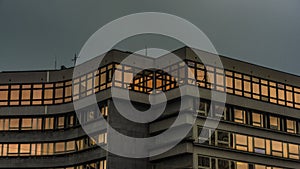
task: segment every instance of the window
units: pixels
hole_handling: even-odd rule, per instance
[[[31,91],[29,90],[24,90],[23,88],[22,93],[22,98],[21,96],[22,101],[22,105],[29,105],[30,103],[31,95]]]
[[[65,143],[63,142],[57,142],[59,143],[55,143],[55,153],[60,153],[65,151]]]
[[[218,169],[230,169],[230,162],[228,160],[218,159],[217,162]]]
[[[217,73],[216,76],[216,81],[217,85],[216,89],[220,91],[224,91],[224,74],[221,74]],[[220,71],[220,73],[223,73],[222,70],[217,69],[217,71]]]
[[[23,118],[22,121],[22,130],[30,130],[32,127],[32,119],[30,118]]]
[[[290,133],[297,133],[296,128],[296,121],[287,119],[286,122],[286,131]]]
[[[201,116],[207,116],[207,111],[208,113],[207,109],[207,105],[208,106],[206,102],[199,102],[199,108],[196,110],[198,115]],[[197,99],[196,102],[198,101]]]
[[[8,152],[7,150],[8,154],[13,155],[17,155],[19,150],[18,144],[9,144],[8,147]]]
[[[74,151],[75,149],[75,141],[71,141],[67,142],[66,152],[67,151]]]
[[[91,121],[91,120],[95,119],[95,117],[96,113],[93,111],[88,111],[87,114],[87,121]]]
[[[47,117],[49,118],[45,118],[45,123],[44,121],[45,126],[45,129],[54,129],[54,118],[52,117]]]
[[[198,156],[198,163],[199,169],[210,169],[211,167],[210,158],[208,157]]]
[[[33,92],[33,99],[41,99],[42,97],[41,98],[42,94],[42,90],[40,89],[35,89]],[[43,86],[41,85],[34,85],[35,88],[40,88]]]
[[[8,100],[8,91],[0,91],[0,100]]]
[[[226,75],[226,80],[225,78],[226,82],[226,92],[231,93],[233,93],[233,83],[232,72],[228,71],[225,71]]]
[[[241,93],[242,87],[242,80],[238,78],[241,78],[241,74],[236,73],[234,74],[235,76],[235,80],[234,78],[235,84],[234,82],[235,86],[235,94],[238,95],[242,95],[242,91]]]
[[[249,167],[248,163],[240,162],[236,162],[236,169],[248,169]]]
[[[253,126],[264,127],[264,121],[263,116],[264,118],[263,114],[259,113],[252,112],[252,124]]]
[[[64,128],[64,123],[65,123],[64,119],[65,121],[64,116],[60,116],[62,117],[58,117],[57,124],[57,128],[59,129]]]
[[[102,133],[98,135],[98,143],[101,143],[99,144],[103,143],[107,143],[107,133]]]
[[[221,131],[218,131],[214,132],[218,135],[216,136],[217,140],[216,145],[218,146],[227,148],[230,147],[230,134],[229,132]]]
[[[283,155],[283,147],[282,142],[277,141],[273,141],[273,139],[271,143],[272,147],[272,155],[282,157]]]
[[[226,120],[230,117],[229,116],[228,110],[226,106],[222,106],[217,104],[214,104],[214,115],[215,117],[219,117],[223,120]]]
[[[276,87],[276,83],[272,82],[268,83],[270,84],[270,89],[269,87],[270,91],[270,97],[271,97],[270,101],[273,103],[277,103],[277,94]]]
[[[265,139],[259,138],[254,138],[254,152],[264,154],[266,153],[266,150]]]
[[[19,130],[19,119],[9,119],[9,130]]]
[[[288,146],[288,150],[289,154],[288,158],[297,159],[299,159],[299,152],[300,154],[299,150],[299,146],[294,144],[289,144]]]
[[[247,136],[238,134],[235,134],[235,145],[237,150],[249,151],[248,150],[248,140]]]
[[[210,135],[211,130],[209,130],[209,129],[205,127],[206,128],[199,127],[198,130],[198,136],[199,142],[205,144],[209,144],[210,140],[211,139],[214,139],[213,135],[214,135],[213,133],[211,136],[211,138],[210,137],[209,133]],[[202,132],[202,136],[201,134]],[[214,140],[213,141],[214,143]]]
[[[279,117],[271,116],[270,117],[270,129],[280,130],[281,129],[280,124],[280,118]]]
[[[23,155],[21,154],[25,154],[29,155],[31,150],[31,148],[30,144],[20,144],[20,154]]]
[[[245,124],[246,124],[246,111],[244,110],[238,109],[234,109],[234,122]]]

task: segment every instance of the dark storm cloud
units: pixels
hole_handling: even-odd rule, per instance
[[[112,20],[125,15],[138,12],[153,11],[170,13],[186,19],[193,23],[206,33],[215,46],[218,52],[227,56],[300,75],[300,70],[298,64],[300,59],[298,51],[300,40],[300,0],[232,0],[216,1],[196,0],[184,1],[180,0],[124,1],[68,0],[0,0],[0,71],[15,70],[50,69],[54,68],[54,58],[57,57],[58,65],[72,66],[71,60],[75,52],[79,52],[85,41],[98,29],[105,24]],[[140,44],[133,42],[129,45],[120,44],[119,48],[126,50],[135,49],[135,44]],[[163,41],[156,40],[157,43],[163,45]],[[174,43],[173,48],[179,47],[177,43]],[[150,39],[148,43],[153,43]]]

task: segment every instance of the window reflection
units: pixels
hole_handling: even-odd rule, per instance
[[[247,135],[240,134],[224,131],[216,130],[208,140],[204,143],[201,144],[203,144],[221,147],[226,148],[230,148],[238,150],[245,151],[253,153],[264,154],[268,155],[281,157],[285,158],[298,159],[300,158],[299,145],[291,143],[287,143],[282,141],[271,140]],[[198,131],[198,136],[200,136],[200,134],[203,129],[200,125]],[[212,132],[212,130],[207,128],[206,133]]]
[[[246,124],[246,111],[239,109],[234,109],[234,122],[236,122]]]
[[[263,114],[252,112],[252,125],[254,126],[263,127],[264,125]]]
[[[274,116],[270,116],[270,127],[271,129],[280,130],[280,118]]]

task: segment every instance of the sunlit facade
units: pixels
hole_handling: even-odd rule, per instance
[[[173,52],[183,60],[160,70],[144,70],[140,67],[134,67],[120,64],[122,60],[131,53],[114,50],[110,51],[106,56],[98,69],[76,78],[72,79],[73,68],[61,70],[22,72],[0,72],[0,168],[38,168],[93,169],[136,168],[163,169],[170,168],[186,169],[190,168],[199,169],[295,169],[300,167],[300,77],[224,57],[220,57],[224,67],[224,71],[220,68],[204,64],[197,60],[191,49],[184,47]],[[134,159],[119,157],[103,150],[96,144],[107,144],[107,131],[95,133],[91,139],[83,131],[79,122],[92,122],[100,116],[93,106],[87,106],[78,114],[74,113],[73,101],[95,94],[97,99],[100,112],[112,126],[135,137],[146,137],[158,134],[169,127],[169,121],[175,120],[180,96],[177,89],[179,85],[198,85],[201,96],[201,100],[192,95],[186,94],[188,105],[188,110],[197,112],[197,121],[188,135],[173,149],[163,154],[145,159]],[[168,106],[163,116],[148,125],[136,124],[120,117],[111,99],[110,90],[111,86],[123,89],[129,89],[133,93],[131,98],[136,107],[144,108],[148,106],[147,96],[154,91],[164,91],[168,97]],[[227,93],[227,99],[223,114],[207,114],[210,109],[215,110],[221,108],[220,103],[210,101],[212,91]],[[216,131],[203,127],[204,122],[217,116],[222,118]],[[209,139],[198,137],[202,130],[212,135]],[[199,51],[203,56],[209,53]],[[175,76],[170,76],[167,72],[172,72]],[[206,141],[200,144],[201,139]],[[162,59],[168,55],[156,59]]]

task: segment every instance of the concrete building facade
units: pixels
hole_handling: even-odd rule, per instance
[[[0,72],[0,168],[41,168],[84,169],[192,169],[297,169],[300,165],[300,77],[255,65],[220,56],[224,69],[210,65],[204,65],[190,48],[185,47],[172,52],[183,60],[172,64],[163,70],[149,69],[145,70],[141,67],[119,64],[131,53],[115,50],[108,52],[97,69],[78,77],[73,78],[73,68],[59,70],[19,72]],[[126,135],[133,137],[148,137],[158,135],[169,128],[176,119],[180,105],[188,113],[197,113],[196,120],[190,131],[181,142],[170,150],[162,154],[147,158],[126,158],[107,152],[96,144],[105,145],[109,143],[107,131],[100,130],[94,133],[92,137],[87,136],[82,127],[82,123],[93,124],[101,114],[113,128]],[[153,122],[144,124],[132,122],[121,115],[117,110],[110,91],[113,86],[121,90],[130,90],[130,99],[135,108],[142,111],[150,108],[149,95],[156,91],[163,91],[168,101],[167,107],[162,115]],[[73,102],[92,96],[96,95],[97,105],[87,105],[75,113]],[[218,102],[210,99],[212,91],[226,93],[226,102],[224,107]],[[200,100],[194,93],[177,89],[181,85],[196,85],[201,96]],[[216,130],[203,125],[206,122],[214,122],[216,116],[221,119]],[[135,55],[153,61],[164,62],[168,55],[156,59]],[[209,53],[198,51],[198,55],[210,57]],[[207,135],[212,137],[199,137],[202,130]],[[221,108],[223,114],[214,113]],[[176,76],[171,76],[168,72],[175,72]],[[92,60],[83,64],[90,64],[96,61]],[[122,98],[118,98],[117,102],[123,102]],[[113,74],[120,74],[116,78]]]

